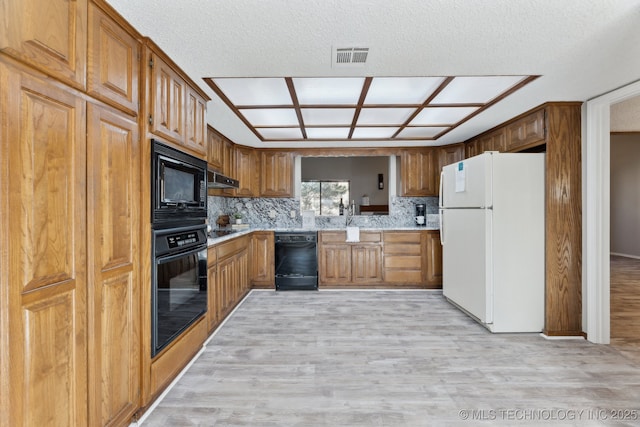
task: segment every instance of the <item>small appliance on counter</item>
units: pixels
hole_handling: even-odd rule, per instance
[[[426,205],[424,204],[416,204],[415,207],[415,216],[414,220],[418,226],[426,226]]]

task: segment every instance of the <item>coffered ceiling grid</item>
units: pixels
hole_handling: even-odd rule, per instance
[[[326,77],[204,78],[205,81],[262,142],[282,141],[409,141],[436,140],[461,124],[518,90],[539,76],[455,76],[421,77]]]

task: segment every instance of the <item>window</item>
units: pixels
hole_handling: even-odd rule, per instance
[[[301,184],[301,210],[314,210],[317,215],[339,215],[339,206],[341,199],[346,209],[349,203],[349,188],[350,186],[348,181],[303,181]]]

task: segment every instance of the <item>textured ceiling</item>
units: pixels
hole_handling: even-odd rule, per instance
[[[204,77],[292,77],[510,75],[541,75],[538,79],[435,141],[415,141],[404,145],[439,145],[465,140],[514,116],[547,101],[583,101],[640,79],[640,0],[404,0],[400,2],[377,0],[245,0],[241,1],[183,0],[107,0],[143,34],[150,37],[213,98],[208,110],[208,123],[236,142],[254,146],[296,146],[291,143],[262,143],[203,81]],[[332,46],[362,44],[370,48],[365,67],[332,68]],[[390,143],[360,141],[352,146],[386,146]],[[330,142],[316,142],[306,146],[335,146]]]

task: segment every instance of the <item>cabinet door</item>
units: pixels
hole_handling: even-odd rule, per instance
[[[218,262],[217,273],[217,285],[220,290],[216,293],[220,295],[219,306],[220,320],[224,317],[230,309],[232,297],[232,292],[234,279],[234,260],[232,257]]]
[[[538,145],[544,143],[545,139],[545,110],[538,110],[508,125],[506,129],[506,149],[509,151],[516,151]]]
[[[377,244],[372,245],[353,245],[351,249],[352,253],[352,283],[372,284],[382,282],[382,247]]]
[[[137,115],[139,108],[139,69],[141,45],[138,39],[109,17],[102,9],[91,1],[89,5],[88,52],[88,64],[87,87],[88,93],[115,106],[121,108],[129,114]]]
[[[207,313],[206,315],[208,330],[210,334],[212,332],[219,322],[219,317],[220,299],[218,283],[217,268],[216,251],[215,247],[208,247],[207,288]]]
[[[253,232],[251,247],[252,284],[254,287],[271,288],[275,287],[274,244],[274,232],[263,231],[265,232]]]
[[[88,189],[88,210],[90,218],[88,232],[88,253],[89,367],[89,425],[123,424],[129,420],[138,407],[140,368],[140,288],[138,276],[139,256],[138,244],[140,211],[139,206],[140,177],[139,170],[140,155],[137,123],[133,119],[89,103],[87,118],[88,127],[87,168],[90,173],[87,181]]]
[[[319,280],[320,284],[349,284],[351,281],[351,247],[346,244],[338,244],[336,245],[321,245],[319,248]]]
[[[198,93],[186,86],[186,135],[185,146],[201,156],[207,156],[206,135],[206,102]]]
[[[437,195],[433,151],[430,147],[425,149],[403,150],[401,157],[401,172],[402,196],[420,197],[421,196],[433,196]]]
[[[255,181],[258,168],[256,150],[249,148],[236,146],[235,149],[236,171],[235,177],[239,180],[239,187],[236,191],[235,195],[238,197],[252,197],[257,194]]]
[[[209,166],[218,171],[223,171],[224,155],[224,142],[221,136],[216,133],[210,126],[207,126],[207,159]]]
[[[293,197],[293,157],[291,153],[287,152],[267,151],[261,152],[261,171],[260,196],[265,197]]]
[[[438,148],[438,167],[435,172],[436,188],[439,194],[440,174],[443,167],[447,165],[452,164],[464,160],[465,156],[465,143],[460,143],[458,144],[454,144]]]
[[[0,3],[0,13],[3,23],[0,27],[0,50],[23,61],[36,68],[74,87],[84,89],[86,78],[86,40],[87,18],[87,0],[25,0],[19,1],[5,0]]]
[[[185,115],[186,82],[167,64],[157,55],[152,53],[150,66],[152,67],[150,88],[151,92],[150,98],[151,104],[150,110],[152,114],[150,121],[151,122],[150,131],[159,136],[179,144],[185,145]]]
[[[0,280],[0,317],[2,353],[0,392],[2,403],[0,419],[5,426],[74,426],[87,425],[86,234],[86,104],[66,89],[0,63],[0,115],[3,136],[0,140],[1,228],[4,239],[0,262],[3,270]],[[36,2],[43,8],[39,15],[34,17],[33,25],[42,24],[49,2]],[[9,2],[23,7],[34,2]],[[77,8],[80,2],[69,2],[68,7]]]
[[[428,231],[426,235],[426,246],[427,268],[427,286],[435,288],[440,288],[442,285],[442,249],[439,231]]]

